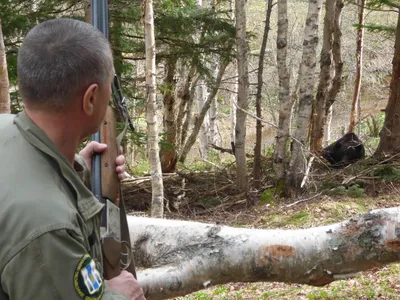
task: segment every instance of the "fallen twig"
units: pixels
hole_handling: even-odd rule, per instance
[[[286,205],[287,209],[289,207],[291,207],[300,203],[302,203],[313,199],[321,195],[323,193],[321,192],[309,198],[304,199],[300,200],[297,201],[290,204]]]

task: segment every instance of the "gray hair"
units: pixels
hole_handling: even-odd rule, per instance
[[[111,49],[108,41],[100,30],[87,23],[73,19],[62,18],[46,21],[37,25],[29,31],[19,50],[18,57],[18,65],[17,69],[19,90],[24,102],[28,103],[35,107],[62,110],[66,108],[92,84],[104,85],[113,70],[113,61]]]

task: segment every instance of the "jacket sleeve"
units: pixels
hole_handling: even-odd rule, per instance
[[[35,300],[50,299],[65,299],[71,300],[80,299],[127,300],[128,298],[120,293],[108,291],[100,270],[98,268],[96,263],[87,253],[79,237],[74,231],[66,229],[62,229],[45,233],[32,241],[10,260],[6,265],[1,275],[1,281],[3,289],[10,299],[16,300],[29,299]]]

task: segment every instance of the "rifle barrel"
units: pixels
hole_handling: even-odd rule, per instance
[[[93,26],[101,31],[105,36],[108,40],[108,0],[91,0],[91,21]],[[92,192],[99,200],[102,203],[107,206],[106,199],[102,195],[102,191],[101,164],[101,156],[98,154],[94,154],[92,161]],[[100,132],[98,131],[92,135],[92,140],[97,142],[101,142]],[[105,227],[107,223],[107,217],[105,213],[102,214],[101,226]],[[106,211],[106,207],[105,207],[104,211]]]

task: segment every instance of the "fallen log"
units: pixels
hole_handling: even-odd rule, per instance
[[[391,208],[372,211],[347,221],[326,226],[297,230],[269,230],[238,228],[194,222],[128,216],[128,220],[136,265],[146,268],[138,271],[138,279],[148,299],[165,299],[183,295],[215,285],[231,282],[243,282],[270,281],[306,284],[316,286],[322,286],[336,280],[354,276],[358,272],[400,261],[400,208]]]

